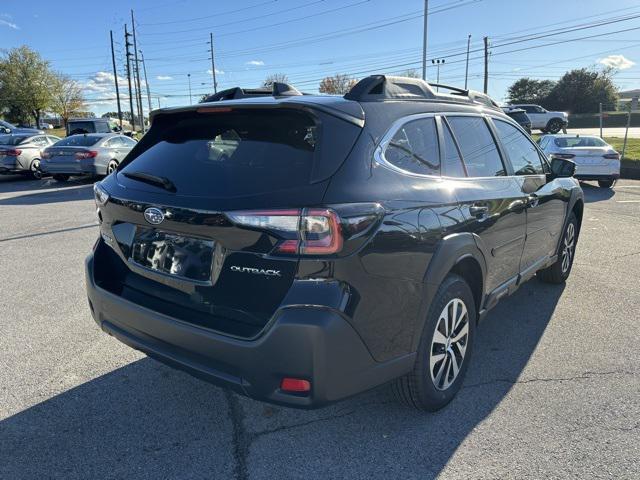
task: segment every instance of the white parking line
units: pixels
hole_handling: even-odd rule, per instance
[[[640,200],[618,200],[615,202],[620,203],[640,203]]]

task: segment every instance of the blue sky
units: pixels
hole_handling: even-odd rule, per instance
[[[316,92],[321,78],[337,73],[349,73],[358,78],[370,73],[399,73],[412,67],[420,70],[423,0],[156,0],[90,2],[65,0],[61,2],[4,0],[0,5],[0,49],[26,45],[40,52],[55,68],[83,84],[90,109],[98,113],[116,109],[108,32],[113,29],[119,76],[124,76],[123,24],[131,25],[130,8],[135,12],[139,48],[145,57],[153,108],[189,103],[188,73],[190,75],[194,103],[200,94],[212,92],[211,64],[207,50],[210,31],[214,36],[218,87],[257,86],[270,73],[286,73],[293,84],[303,91]],[[640,3],[636,0],[605,2],[598,0],[511,0],[430,0],[428,58],[446,58],[440,72],[440,82],[463,86],[467,35],[472,34],[469,87],[482,90],[482,36],[489,36],[491,43],[489,94],[503,102],[508,85],[521,76],[556,79],[568,69],[608,64],[618,67],[615,81],[622,90],[640,88]],[[630,16],[639,17],[572,32],[553,33],[557,31]],[[534,40],[523,41],[523,35],[548,35]],[[436,67],[429,66],[428,78],[435,81]],[[123,92],[127,81],[119,79]]]

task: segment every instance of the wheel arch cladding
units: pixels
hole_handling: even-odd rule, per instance
[[[573,212],[576,217],[577,221],[577,225],[578,231],[579,233],[581,226],[583,217],[584,207],[584,201],[580,198],[578,198],[572,207],[571,212]]]
[[[477,246],[474,237],[471,233],[456,233],[442,239],[428,266],[424,279],[425,292],[421,317],[417,325],[412,344],[414,351],[417,347],[430,306],[440,285],[450,273],[455,273],[467,281],[473,293],[477,313],[480,311],[484,294],[484,289],[486,274],[486,264],[483,254]]]

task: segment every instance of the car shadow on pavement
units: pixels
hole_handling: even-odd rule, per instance
[[[563,291],[563,286],[541,284],[534,279],[493,310],[479,328],[472,362],[462,389],[450,405],[438,412],[430,414],[415,411],[395,402],[388,387],[384,386],[319,410],[305,411],[268,405],[241,397],[190,377],[147,358],[132,363],[46,400],[0,422],[0,478],[62,477],[67,478],[120,478],[131,477],[174,478],[397,478],[434,478],[439,474],[472,431],[487,419],[518,381],[544,333]]]
[[[33,205],[88,200],[93,198],[93,182],[87,183],[88,180],[84,179],[78,182],[69,182],[62,185],[57,184],[47,187],[35,187],[38,188],[43,188],[43,190],[34,192],[35,188],[29,188],[22,190],[30,192],[20,195],[12,196],[5,198],[0,198],[0,206],[5,205]],[[3,189],[0,193],[10,193]]]
[[[46,177],[39,180],[34,179],[28,176],[16,175],[0,175],[0,194],[11,193],[15,193],[25,191],[33,191],[43,189],[63,189],[89,183],[94,183],[98,179],[93,177],[71,177],[68,181],[62,182],[57,181],[50,177]]]
[[[607,200],[611,198],[615,195],[615,186],[612,188],[602,188],[596,185],[591,184],[583,182],[581,182],[581,186],[583,190],[585,198],[585,202],[588,203],[603,201]]]

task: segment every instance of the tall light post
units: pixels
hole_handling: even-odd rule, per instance
[[[445,59],[432,59],[432,64],[435,64],[437,67],[437,78],[436,82],[438,85],[440,81],[439,79],[440,69],[440,65],[445,63]],[[440,88],[436,87],[436,91],[439,91],[439,89]]]
[[[189,73],[187,74],[188,78],[189,90],[190,106],[192,103],[192,98],[191,81],[191,74]]]

